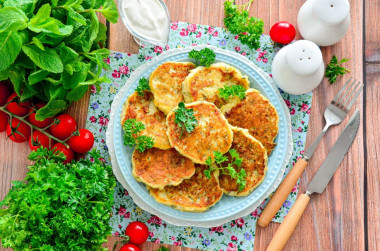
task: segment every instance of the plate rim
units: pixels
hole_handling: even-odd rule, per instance
[[[157,216],[169,223],[178,226],[214,227],[228,222],[235,219],[246,216],[255,210],[261,203],[267,197],[278,187],[284,175],[285,169],[290,160],[293,149],[293,144],[291,128],[291,119],[289,111],[277,87],[274,82],[267,73],[266,73],[247,58],[235,52],[209,45],[198,45],[189,47],[172,49],[164,52],[154,58],[149,62],[143,64],[134,70],[124,85],[115,96],[111,106],[110,119],[107,128],[106,137],[106,141],[111,161],[113,171],[117,179],[125,189],[126,189],[133,200],[140,208]],[[116,158],[116,155],[113,142],[113,129],[116,117],[121,115],[116,114],[116,111],[121,102],[126,101],[121,99],[128,90],[129,90],[130,84],[137,80],[144,71],[156,63],[162,58],[186,52],[195,49],[209,48],[215,51],[215,53],[226,54],[226,53],[236,58],[255,70],[263,79],[271,85],[280,103],[284,109],[285,117],[287,128],[288,143],[283,162],[280,170],[271,187],[261,196],[259,200],[251,205],[236,213],[224,218],[207,221],[199,221],[191,219],[186,220],[168,216],[160,211],[144,202],[129,185],[125,178]]]

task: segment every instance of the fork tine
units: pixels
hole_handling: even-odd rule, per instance
[[[341,108],[345,107],[342,104],[342,103],[350,92],[353,86],[355,86],[356,80],[355,78],[353,81],[348,87],[344,93],[344,95],[343,93],[339,99],[338,98],[337,104],[343,107]]]
[[[337,102],[340,96],[343,92],[351,80],[352,78],[351,76],[344,85],[336,95],[333,100],[333,102]]]
[[[350,93],[348,97],[347,97],[342,105],[343,108],[347,106],[346,105],[349,101],[353,94],[355,94],[357,89],[360,85],[360,82],[358,82],[355,86]]]
[[[362,84],[358,91],[357,91],[355,95],[352,99],[348,106],[347,105],[347,110],[351,110],[350,109],[359,95],[364,86],[363,84]]]

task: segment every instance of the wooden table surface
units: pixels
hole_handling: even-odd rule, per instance
[[[325,79],[314,92],[306,147],[318,135],[324,125],[323,113],[326,107],[343,84],[343,82],[351,76],[365,83],[365,88],[349,114],[350,116],[357,107],[361,113],[361,124],[358,135],[348,153],[324,193],[313,197],[285,250],[380,250],[380,187],[379,180],[380,174],[378,161],[380,161],[380,118],[379,114],[380,86],[380,0],[351,0],[351,27],[341,42],[329,47],[322,48],[325,64],[334,54],[339,58],[345,57],[351,60],[345,64],[352,72],[331,86]],[[169,9],[172,20],[176,20],[218,26],[223,26],[223,0],[165,0]],[[4,198],[11,186],[11,180],[22,180],[26,174],[28,162],[26,157],[29,152],[28,144],[16,144],[7,139],[3,132],[0,136],[0,201]],[[296,26],[297,13],[304,0],[256,0],[251,9],[251,14],[263,19],[265,23],[265,34],[267,34],[271,26],[278,21],[283,20],[289,21]],[[299,191],[304,192],[307,185],[347,122],[348,118],[341,124],[331,128],[321,142],[301,179]],[[110,25],[108,47],[112,50],[133,53],[138,52],[138,47],[119,18],[119,23]],[[255,250],[265,250],[279,224],[271,223],[267,228],[257,227],[255,246]],[[88,93],[83,99],[72,105],[69,111],[77,120],[80,127],[84,127],[89,97]],[[149,242],[141,246],[143,250],[155,250],[160,246]],[[105,246],[111,249],[116,238],[111,236]],[[188,248],[170,247],[170,250],[192,250]],[[247,0],[238,0],[239,5]]]

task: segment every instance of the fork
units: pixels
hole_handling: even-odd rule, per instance
[[[284,179],[267,205],[261,215],[258,221],[258,224],[263,227],[267,226],[277,212],[281,207],[290,193],[306,167],[316,148],[330,126],[340,124],[346,116],[348,112],[363,89],[364,85],[359,82],[356,84],[355,78],[351,83],[352,77],[351,77],[338,92],[326,109],[324,113],[324,117],[326,122],[325,126],[319,135],[309,147],[304,154],[302,158],[299,159]]]

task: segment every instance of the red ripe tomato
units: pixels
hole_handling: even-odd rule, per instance
[[[129,243],[123,246],[122,247],[119,251],[141,251],[141,249],[137,246],[133,244],[129,244]]]
[[[23,116],[27,115],[29,110],[31,106],[31,102],[30,101],[17,103],[15,98],[15,100],[7,105],[6,109],[14,114],[22,117]],[[16,93],[14,93],[9,96],[6,102],[9,102],[16,97],[18,97]]]
[[[53,119],[49,118],[44,119],[46,120],[39,121],[41,120],[36,120],[35,115],[36,117],[36,109],[34,108],[30,108],[28,114],[29,112],[28,118],[31,123],[37,127],[42,128],[44,128],[51,124],[53,121]],[[40,109],[41,108],[45,106],[47,104],[39,103],[37,105],[36,103],[36,108]]]
[[[15,142],[19,143],[27,141],[29,138],[31,133],[31,129],[28,125],[16,118],[13,118],[10,126],[10,124],[7,125],[7,132],[8,138]]]
[[[74,152],[81,153],[87,153],[92,147],[94,143],[94,137],[92,133],[89,130],[85,129],[79,129],[79,135],[77,136],[75,135],[71,137],[68,141],[68,143],[71,148]]]
[[[131,222],[127,227],[125,233],[126,236],[127,234],[130,238],[130,242],[139,245],[144,243],[148,238],[149,234],[149,230],[147,226],[143,223],[138,221],[134,221],[136,222]]]
[[[60,151],[66,156],[66,160],[62,163],[66,164],[69,163],[73,160],[74,156],[74,152],[70,149],[68,148],[64,145],[60,143],[57,143],[52,146],[52,149],[54,149],[54,152]]]
[[[57,124],[53,124],[50,128],[52,135],[58,138],[59,139],[64,140],[71,136],[73,132],[75,132],[77,128],[77,126],[76,122],[73,117],[67,114],[62,114],[56,118]]]
[[[8,86],[5,83],[1,82],[0,83],[0,106],[4,106],[2,105],[6,104],[6,101],[10,94],[10,90]]]
[[[33,131],[33,141],[32,138],[32,134],[29,138],[29,145],[31,150],[34,151],[41,147],[42,146],[45,148],[49,149],[49,142],[51,142],[51,139],[46,135],[39,131]]]
[[[294,40],[296,33],[296,31],[293,25],[285,21],[281,21],[275,24],[274,24],[270,30],[270,36],[273,41],[284,45],[288,44]]]
[[[4,113],[5,112],[0,111],[0,132],[2,132],[6,130],[8,122],[9,122],[9,118],[8,114]]]

